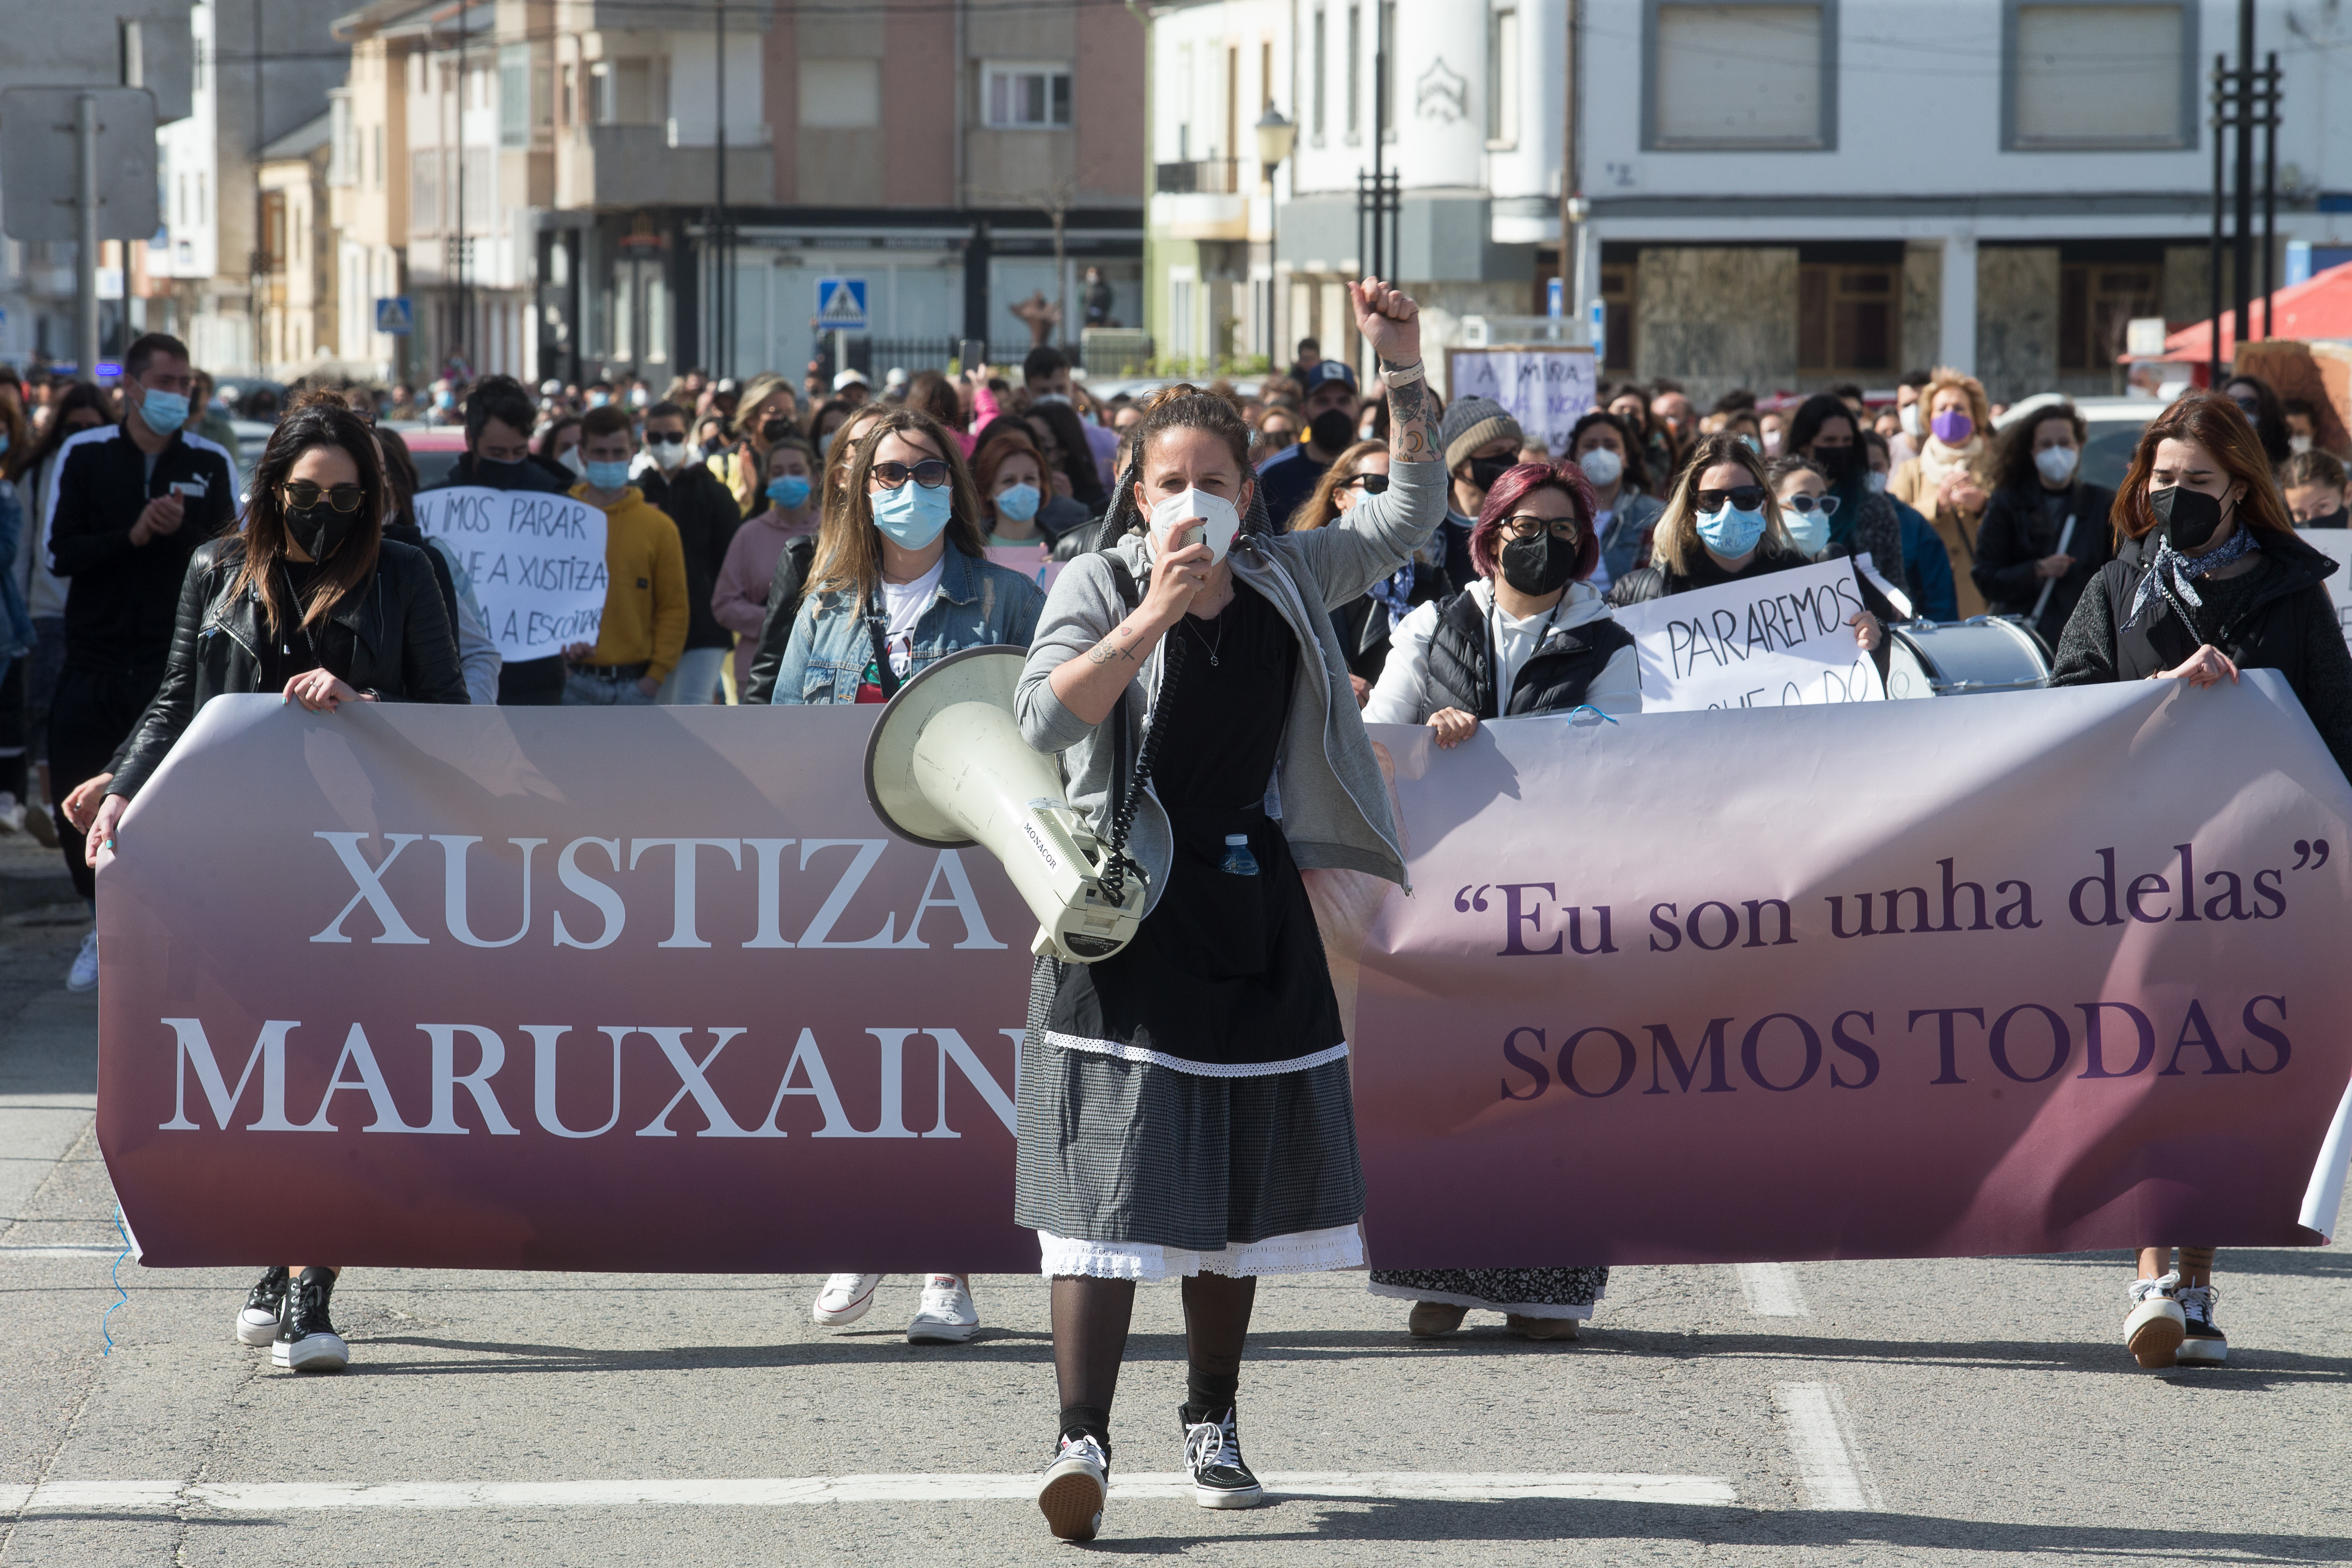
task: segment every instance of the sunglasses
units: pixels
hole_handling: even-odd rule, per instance
[[[281,487],[283,498],[289,508],[298,510],[308,510],[319,505],[322,497],[336,512],[348,514],[359,509],[365,500],[366,491],[358,485],[341,484],[324,489],[313,481],[289,481]]]
[[[950,466],[944,460],[934,458],[920,461],[911,466],[894,460],[875,462],[869,469],[870,476],[886,489],[897,490],[911,477],[918,485],[927,489],[937,489],[948,484],[950,477]]]
[[[1759,485],[1743,485],[1725,489],[1703,489],[1693,491],[1693,503],[1699,511],[1711,513],[1721,510],[1727,503],[1736,510],[1745,511],[1759,510],[1769,493],[1765,487]]]
[[[680,432],[670,433],[648,432],[646,438],[648,445],[672,447],[683,445],[687,438],[684,433]]]
[[[1783,499],[1781,504],[1802,515],[1809,515],[1817,509],[1825,517],[1834,516],[1839,507],[1841,500],[1834,496],[1825,495],[1818,498],[1803,493],[1797,493]]]
[[[1341,488],[1359,488],[1368,495],[1380,495],[1386,492],[1390,484],[1390,476],[1374,473],[1366,473],[1352,476],[1342,481]]]

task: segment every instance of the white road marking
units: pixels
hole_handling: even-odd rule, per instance
[[[1783,1262],[1735,1265],[1735,1270],[1751,1312],[1757,1315],[1785,1317],[1810,1317],[1810,1310],[1793,1269]]]
[[[898,1475],[769,1479],[444,1483],[188,1483],[171,1481],[47,1481],[37,1487],[0,1486],[0,1515],[43,1510],[169,1510],[200,1508],[239,1513],[274,1513],[352,1508],[436,1510],[646,1507],[774,1507],[824,1503],[1032,1500],[1038,1484],[1036,1475]],[[1476,1500],[1543,1500],[1628,1501],[1689,1506],[1728,1506],[1738,1501],[1729,1481],[1703,1477],[1604,1473],[1299,1472],[1267,1474],[1261,1479],[1270,1493],[1297,1497]],[[1190,1500],[1193,1483],[1181,1471],[1115,1476],[1111,1491],[1118,1500]]]
[[[1885,1507],[1868,1464],[1853,1435],[1853,1426],[1839,1392],[1828,1383],[1776,1384],[1773,1403],[1784,1424],[1808,1508],[1824,1510],[1876,1510]]]
[[[120,1242],[110,1245],[46,1245],[0,1246],[0,1260],[22,1258],[91,1258],[110,1259],[122,1254],[125,1249]]]

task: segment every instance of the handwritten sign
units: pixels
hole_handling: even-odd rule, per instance
[[[1577,420],[1595,406],[1597,392],[1594,355],[1590,349],[1545,346],[1451,350],[1448,363],[1450,397],[1480,396],[1493,399],[1514,416],[1528,440],[1544,444],[1557,458],[1567,455],[1570,434]]]
[[[2336,563],[2339,569],[2326,579],[2332,605],[2348,644],[2352,644],[2352,531],[2330,529],[2298,530],[2299,537]]]
[[[1860,649],[1847,620],[1865,607],[1850,562],[1841,559],[1620,608],[1615,618],[1636,639],[1644,711],[1792,706],[1885,700],[1884,687],[1873,659]]]
[[[1020,573],[1048,591],[1067,563],[1052,560],[1043,545],[1019,545],[1015,546],[990,546],[986,557],[991,563]]]
[[[596,641],[606,592],[606,518],[602,510],[564,495],[462,486],[421,491],[414,499],[414,512],[421,532],[447,542],[470,576],[499,654],[510,662],[551,657],[570,643]]]

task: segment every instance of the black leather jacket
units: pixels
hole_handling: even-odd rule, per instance
[[[231,600],[227,591],[242,564],[243,542],[233,537],[209,542],[194,553],[184,580],[163,682],[114,759],[107,794],[132,797],[162,762],[202,705],[217,694],[259,690],[264,633],[260,604],[250,589]],[[354,637],[350,684],[382,700],[465,704],[468,700],[453,634],[430,563],[423,551],[385,539],[373,576],[344,599],[330,616]]]

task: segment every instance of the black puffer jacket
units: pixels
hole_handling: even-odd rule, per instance
[[[232,599],[227,592],[243,563],[243,542],[233,537],[208,542],[194,554],[183,583],[165,677],[160,689],[114,759],[108,794],[131,797],[152,775],[204,703],[218,694],[260,690],[264,625],[259,599],[250,589]],[[329,617],[352,634],[349,685],[384,700],[466,704],[468,700],[454,637],[426,552],[385,540],[373,577],[345,597]]]

